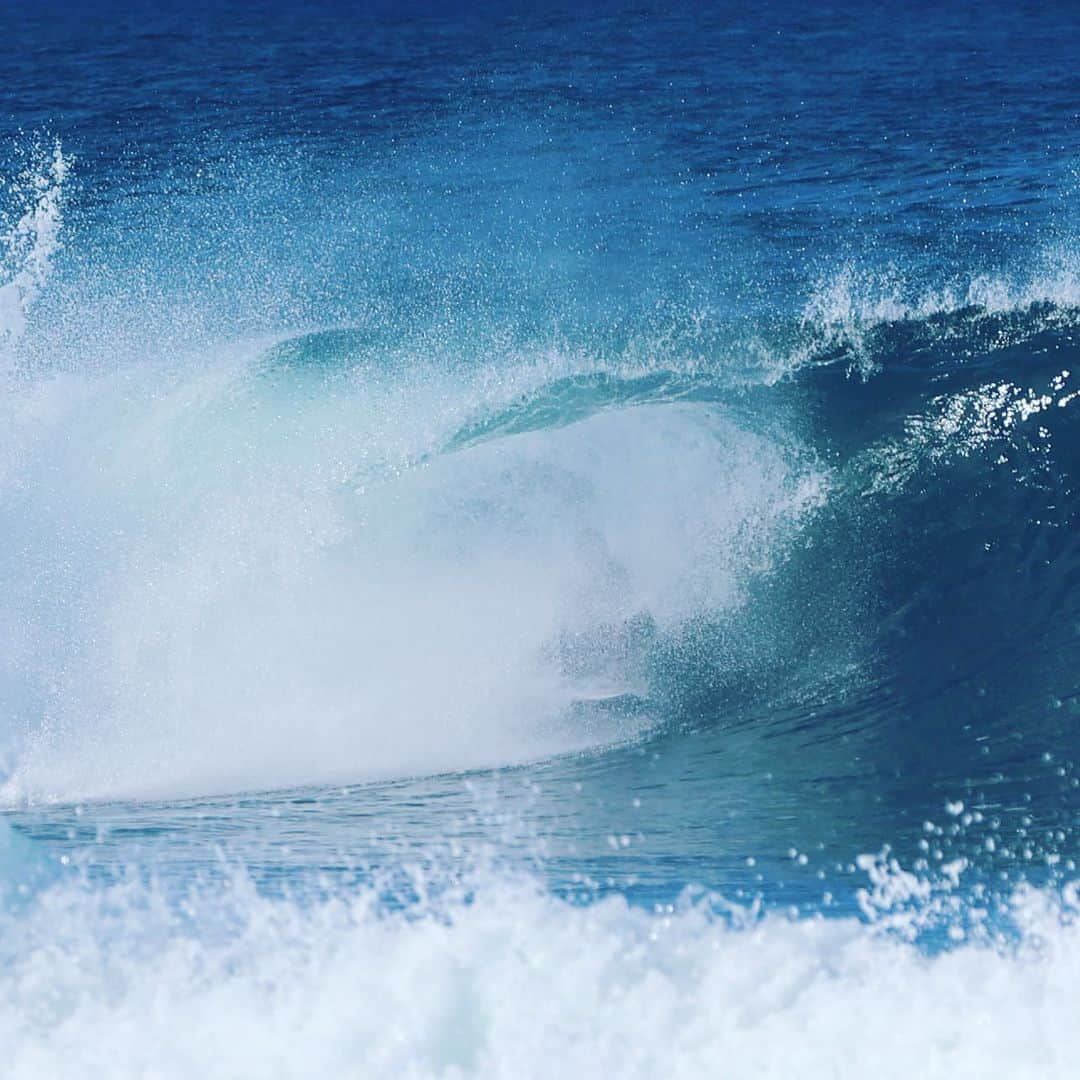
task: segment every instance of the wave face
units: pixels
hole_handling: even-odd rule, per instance
[[[1080,261],[1076,207],[1075,28],[991,2],[975,16],[929,10],[882,28],[855,4],[825,11],[696,9],[422,13],[281,4],[178,13],[37,11],[14,20],[0,99],[0,1033],[12,1076],[395,1075],[422,1077],[588,1075],[814,1075],[1065,1076],[1073,1074],[1080,743]]]

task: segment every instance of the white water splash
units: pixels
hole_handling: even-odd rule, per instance
[[[21,337],[26,329],[28,316],[51,271],[53,257],[60,248],[63,219],[63,185],[69,174],[71,162],[57,141],[49,151],[32,150],[30,163],[10,186],[16,207],[9,224],[0,219],[0,224],[6,225],[0,233],[0,344]]]
[[[864,493],[899,493],[929,465],[943,466],[999,445],[998,466],[1007,466],[1022,447],[1020,441],[1023,425],[1032,424],[1026,436],[1036,446],[1043,461],[1050,461],[1051,431],[1045,424],[1047,412],[1073,406],[1080,397],[1080,390],[1073,389],[1072,372],[1065,368],[1041,387],[1023,387],[1007,380],[994,381],[970,390],[931,397],[927,410],[904,418],[902,438],[873,445],[861,456],[869,481]]]
[[[604,411],[577,422],[482,441],[453,453],[432,453],[447,441],[440,418],[457,416],[477,399],[472,382],[448,377],[417,382],[405,398],[361,373],[335,391],[308,397],[300,381],[280,386],[257,373],[226,366],[171,378],[158,370],[47,381],[0,401],[0,531],[10,539],[0,564],[8,589],[0,609],[0,712],[12,716],[12,773],[0,787],[2,802],[247,790],[502,765],[637,737],[650,721],[647,708],[605,710],[603,700],[641,698],[648,689],[641,657],[651,641],[708,612],[735,610],[751,577],[764,572],[820,499],[822,476],[798,448],[741,426],[718,405],[680,403]]]
[[[915,283],[897,269],[868,271],[848,262],[831,275],[819,280],[803,306],[799,319],[802,342],[787,360],[785,372],[834,350],[845,350],[868,375],[871,362],[866,350],[873,332],[890,323],[929,319],[967,311],[990,317],[1020,311],[1038,305],[1051,305],[1059,314],[1048,316],[1048,321],[1064,318],[1059,312],[1080,308],[1080,259],[1074,246],[1060,245],[1045,249],[1034,270],[1025,275],[1005,276],[986,273],[956,280],[931,290]]]
[[[0,1006],[0,1031],[7,1077],[41,1077],[472,1077],[859,1077],[1074,1077],[1077,1050],[1071,1036],[1080,980],[1080,943],[1074,892],[1018,891],[1012,902],[1021,940],[1010,948],[967,943],[933,956],[857,918],[789,920],[752,911],[719,913],[707,902],[678,904],[648,913],[616,897],[585,906],[570,905],[530,881],[486,874],[469,900],[462,894],[434,901],[431,912],[388,912],[367,889],[310,904],[260,897],[242,874],[221,892],[192,892],[179,912],[156,889],[133,883],[96,891],[65,884],[50,890],[20,918],[0,923],[6,988]]]

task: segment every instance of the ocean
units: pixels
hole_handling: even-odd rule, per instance
[[[1080,7],[1026,3],[621,4],[76,3],[0,3],[0,1068],[3,1077],[1076,1077],[1080,956]]]

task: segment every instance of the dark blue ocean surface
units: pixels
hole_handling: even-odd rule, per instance
[[[1080,777],[1080,8],[1023,4],[546,6],[340,4],[84,5],[0,3],[0,1037],[14,1076],[859,1076],[1073,1076]]]

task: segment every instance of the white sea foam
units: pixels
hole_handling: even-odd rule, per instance
[[[473,883],[474,893],[435,901],[427,912],[389,913],[366,890],[307,905],[259,897],[242,875],[222,891],[195,893],[177,910],[156,889],[134,884],[94,890],[59,884],[0,930],[4,977],[0,1019],[6,1077],[414,1077],[797,1077],[1054,1078],[1075,1076],[1073,1021],[1080,996],[1080,937],[1073,889],[1054,895],[1029,890],[1014,897],[1013,914],[1023,933],[1016,946],[963,945],[933,956],[856,918],[789,920],[701,902],[647,913],[616,897],[581,907],[556,898],[531,881],[492,875]]]

